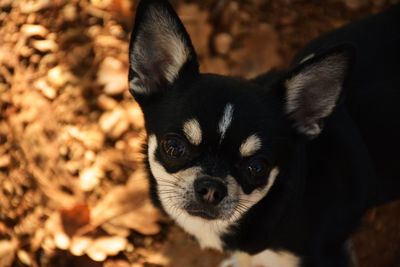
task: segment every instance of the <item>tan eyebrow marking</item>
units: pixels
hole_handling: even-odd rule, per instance
[[[190,119],[183,124],[183,131],[185,135],[189,141],[191,143],[194,145],[198,145],[201,143],[202,139],[202,133],[201,128],[199,122],[195,119]]]
[[[261,148],[262,144],[261,140],[256,134],[252,134],[242,143],[239,149],[240,153],[242,157],[247,157],[253,155]]]

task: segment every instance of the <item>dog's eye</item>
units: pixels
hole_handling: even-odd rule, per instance
[[[180,137],[172,135],[164,137],[161,141],[161,146],[164,153],[169,157],[173,159],[178,159],[184,156],[186,152],[186,144]]]
[[[258,159],[254,159],[249,162],[247,169],[250,175],[254,177],[259,177],[266,176],[270,170],[270,168],[268,162],[264,159],[256,158]]]

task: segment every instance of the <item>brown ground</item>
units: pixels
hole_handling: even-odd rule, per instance
[[[128,93],[126,84],[128,41],[135,3],[127,0],[0,0],[0,266],[138,266],[215,267],[221,258],[218,253],[200,250],[195,243],[165,218],[161,218],[148,202],[145,179],[140,171],[140,144],[144,134],[141,113]],[[385,9],[393,0],[334,0],[322,1],[262,0],[229,1],[225,0],[189,1],[175,0],[174,4],[193,38],[204,71],[233,74],[250,77],[274,67],[285,66],[295,52],[310,40],[322,33],[364,16]],[[393,203],[368,213],[354,239],[360,267],[400,267],[400,203]]]

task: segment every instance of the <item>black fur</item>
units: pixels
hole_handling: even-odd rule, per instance
[[[202,128],[204,142],[191,150],[191,158],[185,162],[185,166],[202,165],[209,175],[222,177],[230,172],[242,187],[246,187],[247,177],[240,172],[240,164],[245,164],[237,152],[242,141],[252,133],[258,133],[262,140],[262,148],[258,153],[280,168],[280,172],[270,192],[246,213],[223,239],[225,249],[243,251],[254,254],[266,249],[290,251],[301,257],[302,266],[344,267],[349,264],[345,243],[367,209],[400,197],[400,67],[400,6],[396,6],[385,12],[351,24],[319,38],[311,43],[298,54],[289,69],[267,73],[250,81],[210,74],[200,74],[194,50],[188,35],[169,4],[161,0],[142,0],[139,6],[130,46],[132,51],[138,32],[146,30],[145,12],[154,7],[162,8],[177,21],[177,31],[181,34],[191,53],[173,82],[168,82],[156,72],[157,81],[149,95],[140,94],[130,87],[132,93],[143,109],[147,132],[160,138],[170,132],[182,135],[182,122],[196,116]],[[317,123],[323,131],[312,139],[295,128],[307,119],[303,116],[294,118],[286,112],[287,89],[285,82],[317,63],[323,63],[326,58],[333,55],[343,55],[345,59],[339,67],[345,70],[344,80],[335,80],[341,87],[332,112],[328,116],[319,118]],[[221,113],[226,103],[233,103],[236,108],[232,124],[224,141],[220,144],[215,130]],[[157,195],[157,183],[149,170],[153,199],[157,206],[162,207]],[[324,98],[323,88],[306,97],[318,101]],[[328,86],[323,77],[314,77],[319,87]],[[300,109],[309,108],[312,103],[300,103]],[[168,167],[158,150],[155,156]],[[316,54],[313,58],[300,63],[308,54]],[[131,69],[129,75],[130,81],[136,74]],[[327,81],[340,78],[331,76]]]

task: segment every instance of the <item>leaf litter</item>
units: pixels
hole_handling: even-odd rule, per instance
[[[128,54],[128,41],[136,1],[124,0],[28,0],[2,0],[0,4],[0,165],[0,266],[45,266],[168,267],[216,267],[224,256],[217,252],[200,250],[198,245],[151,205],[147,180],[142,167],[142,144],[146,137],[142,113],[127,90]],[[209,0],[201,2],[174,0],[174,4],[193,39],[203,71],[251,77],[270,69],[286,65],[295,51],[301,48],[307,41],[328,30],[342,25],[351,20],[383,9],[391,1],[330,0],[323,4],[299,1],[229,1]],[[365,266],[395,266],[400,262],[398,246],[387,248],[384,244],[400,242],[399,205],[395,203],[381,209],[374,210],[367,215],[362,230],[355,237],[359,261]],[[369,242],[378,235],[377,242]],[[373,251],[381,251],[374,257]]]

